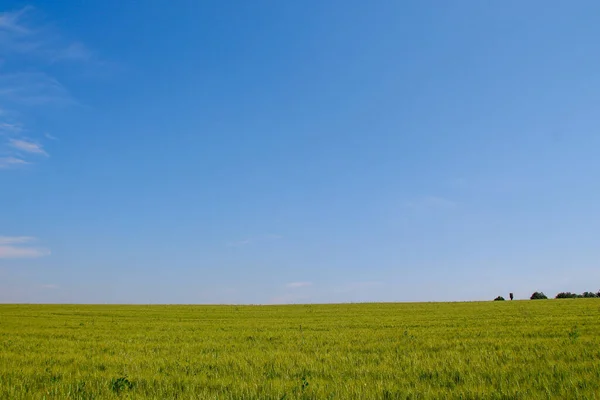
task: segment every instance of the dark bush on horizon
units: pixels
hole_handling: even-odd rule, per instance
[[[562,292],[558,294],[554,297],[557,299],[575,298],[582,297],[581,295],[578,295],[574,293],[568,292]]]
[[[505,301],[505,298],[501,297],[503,296],[499,296],[495,298],[494,301]]]
[[[547,296],[542,292],[534,292],[530,298],[532,300],[543,299],[547,299]]]
[[[579,294],[568,292],[562,292],[558,294],[557,294],[555,298],[557,299],[578,298],[595,298],[600,297],[598,294],[591,292],[584,292],[583,294]]]

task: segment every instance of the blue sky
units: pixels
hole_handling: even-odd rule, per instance
[[[182,1],[108,2],[63,1],[3,2],[0,11],[0,302],[155,303],[277,303],[394,301],[486,300],[512,292],[521,299],[538,290],[546,292],[600,290],[600,46],[600,4],[596,1],[457,1],[312,1],[302,2]]]

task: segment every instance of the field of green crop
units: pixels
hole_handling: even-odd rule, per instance
[[[600,298],[501,302],[311,305],[277,306],[89,306],[67,305],[0,305],[0,399],[112,399],[116,398],[187,399],[493,399],[600,399]]]

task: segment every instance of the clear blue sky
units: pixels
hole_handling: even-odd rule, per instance
[[[0,19],[0,302],[155,303],[269,303],[382,301],[486,300],[512,292],[525,299],[533,292],[600,290],[600,2],[596,1],[242,1],[156,1],[131,2],[109,1],[2,1]]]

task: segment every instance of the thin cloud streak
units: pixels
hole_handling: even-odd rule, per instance
[[[0,133],[18,134],[23,131],[23,129],[21,125],[13,123],[0,122]],[[0,113],[1,117],[2,113]]]
[[[0,65],[4,68],[0,69],[0,156],[0,169],[16,169],[32,162],[28,157],[38,155],[49,156],[41,141],[23,137],[23,132],[28,132],[28,137],[33,135],[27,128],[27,118],[35,108],[82,106],[71,95],[68,89],[56,77],[53,70],[65,64],[78,65],[87,69],[100,70],[105,73],[105,62],[101,60],[82,42],[69,39],[58,30],[51,21],[47,21],[42,12],[31,6],[26,6],[19,9],[0,12]],[[40,140],[57,140],[53,135],[40,133]]]
[[[0,246],[0,259],[7,259],[30,258],[38,258],[50,255],[50,251],[46,249],[28,247],[12,246],[8,246]]]
[[[31,34],[31,31],[24,26],[19,23],[19,21],[24,14],[33,9],[31,6],[26,6],[21,9],[17,11],[6,12],[0,13],[0,31],[3,31],[16,34],[22,35]]]
[[[227,244],[228,247],[240,247],[251,243],[253,241],[250,239],[246,239],[242,240],[229,242]]]
[[[49,289],[53,290],[55,289],[59,289],[59,286],[55,284],[43,284],[38,286],[42,289]]]
[[[48,156],[47,152],[43,148],[40,144],[33,142],[25,140],[15,139],[9,139],[9,145],[17,150],[29,153],[43,155]]]
[[[76,42],[71,44],[63,50],[58,51],[54,58],[54,62],[63,60],[74,61],[89,61],[93,59],[93,54],[86,46],[79,42]]]
[[[5,54],[11,53],[22,56],[35,57],[52,62],[62,61],[77,62],[88,62],[93,59],[94,55],[83,43],[75,41],[69,41],[54,29],[44,19],[42,14],[33,7],[27,6],[19,10],[0,13],[0,49]]]
[[[0,245],[6,245],[19,244],[28,243],[32,242],[36,240],[35,237],[27,236],[0,236]]]
[[[30,163],[22,159],[15,157],[0,157],[0,169],[6,169],[13,168],[26,165]]]
[[[56,79],[46,73],[37,71],[38,72],[19,72],[0,74],[0,99],[2,103],[28,107],[46,105],[63,106],[78,105],[63,84]]]
[[[28,244],[35,241],[36,237],[26,236],[0,236],[0,259],[38,258],[50,255],[50,251],[44,248],[32,247]]]

